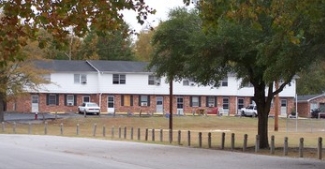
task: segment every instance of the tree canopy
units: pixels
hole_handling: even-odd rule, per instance
[[[119,29],[123,22],[123,17],[122,10],[132,10],[136,11],[138,15],[134,17],[142,24],[149,14],[155,12],[155,10],[146,5],[143,0],[114,1],[106,0],[101,1],[85,0],[81,1],[77,0],[64,0],[60,1],[42,0],[31,0],[27,1],[15,0],[8,0],[0,2],[0,7],[2,14],[0,22],[0,50],[2,53],[0,60],[0,64],[5,64],[9,60],[23,59],[17,57],[17,53],[22,47],[27,45],[27,40],[38,40],[40,48],[46,45],[47,41],[37,38],[36,34],[40,28],[44,29],[50,33],[58,47],[63,42],[67,43],[66,38],[71,32],[78,37],[82,37],[91,29],[97,30],[97,32],[102,32]]]
[[[246,83],[251,83],[255,89],[253,98],[257,106],[258,114],[258,134],[260,138],[260,148],[268,148],[268,117],[273,97],[281,92],[285,86],[289,84],[298,72],[305,69],[319,57],[323,56],[324,40],[324,30],[323,32],[325,2],[321,0],[310,1],[306,0],[299,1],[257,0],[248,1],[238,0],[206,0],[197,2],[198,14],[202,24],[198,21],[195,26],[191,23],[198,18],[191,13],[185,16],[179,15],[172,17],[157,30],[154,36],[154,56],[150,66],[155,66],[159,75],[165,75],[178,78],[189,77],[203,84],[215,84],[230,72],[234,73]],[[277,90],[274,85],[276,81],[283,81]],[[178,9],[170,13],[180,12]]]

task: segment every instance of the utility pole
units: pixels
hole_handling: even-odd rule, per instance
[[[173,134],[173,78],[170,78],[169,82],[170,86],[168,87],[170,87],[169,98],[170,103],[169,104],[169,113],[170,111],[169,118],[169,132],[170,142],[172,142],[173,138],[172,139],[173,135],[172,132]]]
[[[274,131],[278,131],[278,123],[279,107],[279,94],[276,94],[275,97],[275,101],[274,99],[275,103],[275,109],[274,124]],[[279,87],[279,82],[277,81],[279,80],[275,81],[275,90],[277,91]]]

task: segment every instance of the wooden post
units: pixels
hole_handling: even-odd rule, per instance
[[[121,139],[121,127],[120,125],[118,129],[119,139]]]
[[[114,127],[114,126],[112,126],[111,131],[111,136],[113,139],[115,134]]]
[[[284,140],[284,147],[283,151],[285,152],[283,152],[285,157],[286,156],[288,155],[288,137],[285,137]]]
[[[6,123],[2,122],[2,132],[5,132],[5,124]]]
[[[76,129],[76,134],[78,137],[79,133],[79,124],[78,122]]]
[[[199,132],[198,135],[198,140],[199,146],[201,149],[202,145],[202,132]]]
[[[225,145],[225,133],[223,131],[221,139],[221,149],[224,149]]]
[[[137,139],[140,140],[141,138],[140,139],[141,135],[140,128],[138,128],[138,133],[137,131],[138,136],[137,134]]]
[[[192,131],[188,130],[188,145],[190,148],[191,144],[191,132]]]
[[[160,129],[160,142],[163,142],[163,129]]]
[[[13,133],[16,134],[16,122],[14,122],[13,125]]]
[[[178,145],[181,145],[181,130],[178,130]]]
[[[102,132],[104,138],[105,136],[106,138],[106,127],[107,126],[103,125],[103,134]]]
[[[169,129],[169,143],[171,144],[173,140],[173,133],[171,129]]]
[[[319,137],[318,140],[318,159],[322,160],[322,146],[323,148],[322,143],[322,137]]]
[[[271,142],[270,153],[273,154],[275,153],[275,137],[273,134],[271,137]]]
[[[304,138],[300,138],[299,145],[299,157],[302,158],[303,156],[304,142]]]
[[[145,141],[148,141],[148,128],[146,128],[145,131]]]
[[[259,147],[260,141],[260,136],[258,135],[256,135],[256,139],[255,148],[255,152],[256,154],[259,150],[259,149],[260,145]]]
[[[131,134],[130,133],[131,140],[133,140],[134,130],[133,126],[132,128],[131,126],[131,132],[130,130]]]
[[[31,122],[29,122],[28,125],[28,134],[31,134]]]
[[[152,140],[154,143],[155,139],[155,129],[152,129]]]
[[[245,152],[247,148],[248,135],[246,134],[244,134],[243,148],[244,153]]]
[[[44,131],[44,135],[47,135],[47,122],[45,122]]]
[[[232,133],[231,136],[231,150],[234,150],[235,146],[235,133]]]
[[[127,127],[124,127],[124,139],[128,138],[127,137]]]
[[[60,134],[63,135],[63,123],[61,123],[60,126]]]
[[[95,122],[93,129],[93,135],[95,138],[96,134],[97,124]]]
[[[212,147],[211,142],[212,142],[211,139],[211,132],[209,132],[208,135],[208,148],[211,148]]]

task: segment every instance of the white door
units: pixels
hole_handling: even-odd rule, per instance
[[[108,97],[107,108],[107,112],[110,113],[114,113],[115,109],[114,104],[114,96],[110,95]]]
[[[156,99],[156,113],[163,113],[163,97],[161,96],[157,96]]]
[[[281,116],[287,116],[287,100],[285,99],[281,99],[281,111],[280,109],[281,113]]]
[[[184,113],[183,107],[184,105],[183,106],[184,102],[183,97],[177,97],[177,113],[176,111],[177,115],[183,115]]]
[[[38,112],[39,112],[39,96],[37,95],[32,95],[31,98],[32,102],[31,107],[31,112],[35,113]]]

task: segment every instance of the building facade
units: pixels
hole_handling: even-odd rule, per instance
[[[121,61],[105,61],[101,60],[83,61],[55,60],[51,61],[39,61],[35,62],[35,66],[43,69],[47,69],[52,72],[45,77],[52,83],[41,85],[37,91],[31,91],[26,95],[8,101],[7,106],[7,111],[30,112],[55,112],[59,113],[70,112],[77,112],[78,106],[84,102],[95,102],[100,105],[102,114],[111,113],[137,113],[141,112],[160,113],[169,113],[169,84],[164,77],[158,78],[153,75],[153,72],[146,70],[147,62]],[[173,82],[173,113],[178,114],[190,114],[200,109],[207,111],[215,107],[224,115],[234,115],[239,114],[240,109],[252,103],[252,99],[254,91],[252,86],[241,87],[241,80],[236,78],[234,74],[229,74],[228,77],[222,80],[219,87],[207,86],[200,85],[188,79]],[[281,115],[285,116],[293,110],[296,84],[294,79],[291,84],[286,86],[284,90],[279,94],[280,100],[279,110]],[[270,115],[274,114],[274,105],[272,105]]]

